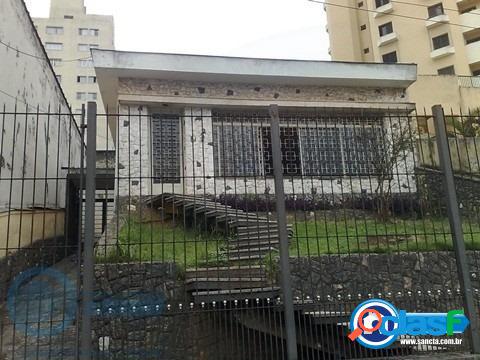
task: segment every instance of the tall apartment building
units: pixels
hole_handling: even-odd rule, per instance
[[[327,15],[327,29],[330,39],[330,53],[332,60],[341,61],[370,62],[397,62],[418,64],[418,81],[408,89],[410,100],[416,102],[418,108],[429,108],[436,103],[441,103],[458,111],[480,106],[480,77],[476,78],[480,73],[480,0],[329,0],[325,7]]]
[[[99,91],[90,51],[91,48],[114,49],[114,21],[112,16],[87,14],[84,0],[51,0],[50,13],[48,18],[34,18],[33,20],[61,85],[74,113],[81,113],[82,105],[89,101],[96,101],[98,105],[98,113],[106,113]],[[105,123],[99,121],[97,131],[97,150],[108,150],[113,149],[113,141]]]

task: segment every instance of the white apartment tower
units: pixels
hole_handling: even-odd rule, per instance
[[[55,71],[56,75],[75,114],[81,113],[82,105],[89,101],[96,101],[98,105],[98,113],[105,113],[105,109],[100,95],[95,72],[91,58],[90,48],[114,49],[114,23],[113,16],[87,14],[84,0],[51,0],[50,13],[48,18],[34,18],[33,20]],[[101,151],[114,149],[113,143],[105,122],[99,121],[97,129],[97,150]]]

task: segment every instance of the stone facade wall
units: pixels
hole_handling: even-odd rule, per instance
[[[119,111],[120,115],[117,120],[118,142],[116,152],[117,159],[116,174],[116,193],[124,196],[131,195],[146,195],[150,194],[152,185],[151,178],[151,140],[150,121],[148,115],[147,109],[140,107],[136,107],[120,106]]]
[[[121,106],[120,111],[123,116],[130,113],[130,117],[120,116],[119,123],[118,169],[120,195],[144,195],[171,192],[206,194],[216,195],[225,194],[274,193],[274,178],[256,177],[243,177],[235,178],[215,177],[212,114],[213,106],[193,107],[186,104],[180,112],[182,125],[181,144],[182,169],[181,173],[182,181],[178,184],[155,184],[151,178],[151,135],[148,113],[169,111],[169,107],[162,107],[158,104],[145,106]],[[131,79],[121,79],[119,94],[141,94],[177,96],[201,99],[213,98],[220,99],[263,99],[280,98],[298,102],[298,106],[304,106],[305,101],[334,101],[340,104],[355,101],[371,101],[389,103],[403,99],[403,91],[398,89],[350,88],[326,88],[310,86],[303,87],[266,85],[201,83],[170,81]],[[285,191],[290,194],[313,191],[319,194],[366,193],[373,193],[377,187],[376,177],[349,177],[337,176],[331,178],[321,177],[293,177],[285,180]],[[413,152],[395,166],[392,185],[394,193],[407,193],[416,191],[416,183],[413,174]],[[391,117],[386,116],[384,122],[388,133],[393,135],[392,128],[397,122],[402,126],[408,125],[408,120],[398,115]]]
[[[185,81],[177,81],[134,79],[124,79],[119,81],[119,94],[123,95],[138,94],[153,96],[163,96],[197,98],[206,99],[210,98],[230,100],[234,99],[241,100],[282,100],[304,102],[308,101],[343,102],[360,102],[391,103],[393,104],[406,101],[404,89],[388,88],[330,87],[254,84],[193,82]]]
[[[138,117],[134,115],[120,117],[119,126],[118,164],[117,171],[119,179],[117,183],[120,196],[137,196],[173,192],[191,194],[208,194],[212,195],[229,194],[255,194],[274,193],[274,177],[248,177],[228,178],[215,175],[213,136],[211,108],[196,108],[186,107],[181,118],[182,125],[181,156],[181,181],[177,184],[156,184],[151,178],[152,171],[151,162],[151,136],[149,120],[148,116]],[[284,185],[286,194],[310,193],[315,192],[319,194],[366,193],[371,194],[376,191],[378,183],[375,176],[368,177],[356,176],[316,177],[302,177],[298,176],[286,178]],[[414,167],[413,152],[396,164],[393,170],[392,193],[411,193],[416,191],[416,180],[414,174]],[[385,119],[386,127],[391,126],[391,119]],[[121,107],[122,114],[128,113],[128,108]],[[147,114],[151,110],[143,110],[142,115]]]

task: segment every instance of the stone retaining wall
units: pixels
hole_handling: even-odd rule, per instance
[[[399,297],[397,305],[407,303],[412,306],[408,291],[415,295],[416,307],[420,306],[426,310],[433,311],[445,305],[446,300],[460,304],[460,297],[456,296],[459,285],[455,258],[453,252],[426,252],[422,253],[376,254],[362,254],[335,256],[328,256],[305,258],[294,258],[290,259],[293,289],[295,296],[325,297],[329,295],[333,298],[340,296],[345,299],[350,295],[354,300],[360,293],[364,298],[371,294],[376,297],[385,297],[389,292],[394,297]],[[468,252],[467,256],[470,266],[470,278],[475,289],[480,289],[480,252]],[[479,293],[476,292],[477,300],[480,301]],[[418,290],[422,295],[418,297]],[[402,295],[398,296],[399,291]]]

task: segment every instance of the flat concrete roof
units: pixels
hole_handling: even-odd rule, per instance
[[[92,55],[98,81],[104,102],[110,106],[116,106],[118,78],[134,78],[220,82],[325,86],[372,87],[406,88],[416,80],[417,74],[416,64],[357,63],[325,61],[268,59],[215,56],[133,52],[127,52],[110,50],[92,49]]]

